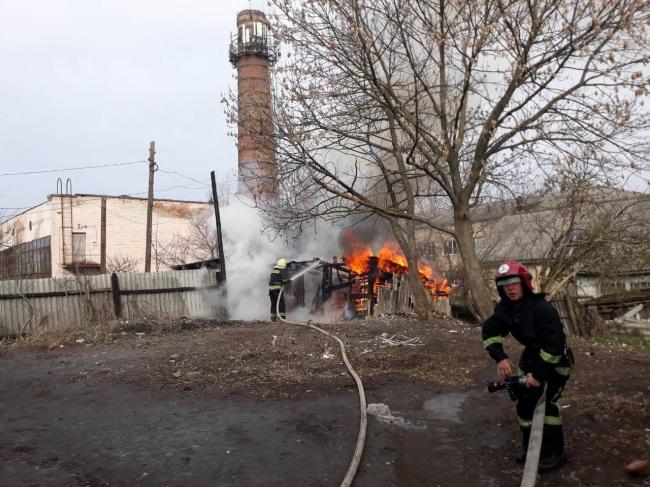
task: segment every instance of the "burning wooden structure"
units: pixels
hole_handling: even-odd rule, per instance
[[[405,257],[393,245],[384,245],[376,256],[369,247],[346,254],[340,262],[335,256],[332,262],[320,261],[320,267],[310,273],[312,282],[317,282],[310,308],[312,313],[332,315],[342,315],[346,318],[363,318],[375,315],[375,309],[379,303],[382,312],[412,311],[413,304],[407,278],[408,266]],[[435,277],[432,268],[426,265],[420,265],[418,269],[423,283],[429,292],[434,303],[443,302],[441,309],[448,309],[448,299],[451,289],[446,279]],[[304,275],[293,282],[287,293],[289,308],[308,305],[305,299],[307,292]],[[314,261],[290,263],[292,272],[297,272]],[[316,279],[316,272],[320,278]]]

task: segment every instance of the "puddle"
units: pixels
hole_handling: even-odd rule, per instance
[[[367,413],[372,416],[376,417],[377,420],[400,427],[408,429],[424,429],[424,425],[419,425],[400,417],[393,415],[390,409],[386,404],[380,403],[368,404]]]
[[[467,397],[467,393],[451,393],[447,394],[442,394],[424,402],[423,408],[427,413],[430,416],[436,419],[457,423],[463,423],[462,419],[460,418],[461,406]]]

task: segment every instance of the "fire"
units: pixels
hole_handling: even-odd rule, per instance
[[[343,259],[349,268],[354,272],[358,274],[363,274],[369,272],[369,259],[373,254],[372,250],[368,247],[360,250],[348,255],[344,255]]]
[[[400,250],[390,244],[385,244],[379,252],[378,255],[379,261],[378,265],[381,270],[388,272],[395,272],[393,269],[396,265],[404,269],[408,269],[408,266],[406,258]]]
[[[432,268],[430,266],[420,263],[418,267],[419,272],[423,279],[425,285],[432,295],[450,295],[452,288],[444,277],[439,278],[435,278]]]
[[[408,265],[406,257],[396,244],[388,243],[383,246],[379,251],[377,255],[377,269],[384,272],[401,275],[408,272]],[[374,254],[370,246],[356,243],[352,247],[352,251],[347,253],[343,256],[343,260],[352,271],[360,275],[370,272],[370,259]],[[450,295],[451,287],[445,278],[436,278],[431,267],[421,262],[418,266],[418,270],[425,286],[429,291],[433,297]],[[382,287],[381,282],[377,282],[375,287]]]

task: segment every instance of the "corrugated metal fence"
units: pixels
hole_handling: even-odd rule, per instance
[[[212,318],[217,316],[221,299],[217,286],[217,276],[214,271],[203,269],[134,274],[121,273],[63,278],[0,281],[0,336],[39,332],[84,325],[90,323],[104,323],[120,318],[129,320],[140,319],[164,320],[183,317],[198,318]]]

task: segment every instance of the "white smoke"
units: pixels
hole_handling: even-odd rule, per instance
[[[310,230],[305,232],[300,240],[289,245],[280,237],[275,238],[271,233],[263,233],[260,216],[250,201],[239,194],[228,206],[220,208],[222,230],[227,277],[228,307],[231,319],[248,320],[267,320],[270,315],[270,300],[268,294],[268,283],[271,270],[279,258],[298,261],[309,260],[316,257],[329,261],[339,252],[337,238],[341,228],[331,224],[318,225],[314,224]]]

